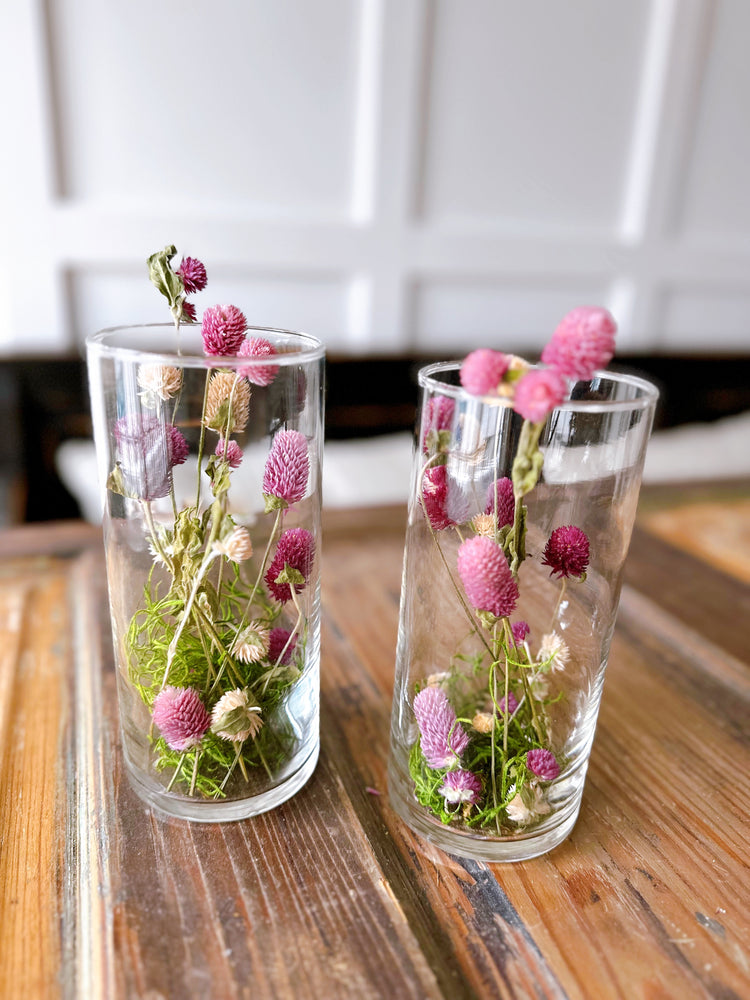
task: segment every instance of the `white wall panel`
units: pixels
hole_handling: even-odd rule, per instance
[[[434,11],[424,163],[423,213],[432,220],[498,225],[531,221],[551,226],[615,227],[618,215],[645,32],[647,5],[645,0],[631,0],[626,4],[603,4],[598,0],[579,0],[574,4],[533,0],[517,3],[476,0],[460,3],[436,0]]]
[[[665,290],[662,300],[662,330],[660,347],[667,351],[686,352],[705,349],[707,335],[711,337],[725,349],[745,353],[750,352],[750,287],[740,288],[674,288]]]

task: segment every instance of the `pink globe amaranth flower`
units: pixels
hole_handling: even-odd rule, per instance
[[[565,577],[583,577],[588,567],[590,551],[588,538],[585,532],[575,525],[557,527],[552,533],[544,549],[542,564],[551,568],[550,576]]]
[[[515,609],[519,596],[518,588],[502,549],[495,541],[486,536],[474,536],[465,540],[459,547],[457,557],[457,568],[469,601],[476,610],[489,612],[497,617],[509,617]]]
[[[236,307],[232,305],[217,305],[206,309],[203,314],[202,327],[202,335],[205,353],[214,356],[231,356],[236,355],[244,339],[247,326],[247,320],[243,313]]]
[[[168,436],[168,441],[171,466],[181,465],[185,462],[189,454],[189,447],[184,436],[177,428],[170,424],[166,428]]]
[[[502,352],[490,349],[479,349],[470,353],[464,360],[461,366],[459,378],[462,385],[469,393],[480,396],[491,394],[495,394],[510,364],[511,358]]]
[[[211,723],[211,718],[195,688],[167,686],[156,697],[153,704],[153,720],[170,748],[179,751],[187,750],[198,745]]]
[[[197,318],[197,314],[195,305],[187,300],[183,300],[182,305],[182,314],[181,319],[191,323],[195,323]]]
[[[494,514],[497,507],[497,528],[512,524],[514,519],[515,503],[513,484],[509,478],[504,477],[498,479],[491,483],[488,489],[485,514]]]
[[[511,629],[514,642],[516,646],[521,646],[531,631],[527,622],[522,620],[512,624]]]
[[[469,744],[469,737],[459,723],[443,689],[439,687],[431,686],[421,690],[414,698],[413,708],[420,733],[420,745],[424,756],[430,767],[438,769],[453,766]]]
[[[456,523],[447,514],[446,507],[448,496],[447,470],[445,465],[438,465],[430,468],[425,471],[422,484],[421,501],[425,514],[434,530],[442,530]]]
[[[554,368],[533,369],[526,373],[516,384],[513,407],[524,419],[536,423],[545,419],[551,411],[563,401],[567,394],[567,384],[561,374]]]
[[[262,488],[264,495],[278,498],[288,503],[297,502],[304,497],[309,476],[310,466],[306,436],[297,430],[281,430],[275,435],[266,462],[263,477]]]
[[[230,468],[234,469],[238,468],[242,461],[243,457],[243,452],[235,440],[230,440],[225,444],[224,438],[220,438],[215,450],[215,455],[219,458],[224,458],[227,462]]]
[[[207,282],[207,276],[205,267],[201,261],[195,258],[189,257],[184,257],[176,273],[181,277],[186,294],[191,294],[205,289]]]
[[[443,796],[446,803],[455,804],[468,803],[472,805],[478,801],[481,795],[482,787],[480,778],[473,772],[461,769],[450,771],[446,774],[442,785],[439,789],[439,794]]]
[[[248,364],[237,368],[239,374],[245,377],[251,382],[259,386],[268,386],[273,382],[279,370],[279,365],[257,364]],[[264,338],[255,337],[244,339],[238,351],[238,356],[245,358],[255,358],[261,360],[275,356],[277,352],[274,346]]]
[[[297,637],[295,636],[289,641],[291,635],[291,631],[280,627],[277,627],[271,630],[269,638],[269,650],[268,657],[270,662],[274,664],[278,662],[282,665],[289,664],[297,642]],[[279,659],[283,654],[283,658]]]
[[[126,414],[113,424],[113,432],[118,448],[119,462],[124,488],[128,495],[151,501],[168,495],[171,485],[171,470],[173,463],[172,436],[163,422],[154,414],[136,414]]]
[[[509,692],[507,699],[507,712],[510,716],[517,710],[519,702],[513,692]],[[506,712],[506,699],[504,695],[498,703],[499,712],[503,714]]]
[[[422,418],[422,432],[423,450],[426,454],[428,450],[427,440],[431,431],[438,431],[450,430],[452,426],[455,408],[455,401],[449,396],[431,396],[427,401]]]
[[[606,309],[599,307],[578,307],[570,312],[562,319],[542,353],[541,359],[546,364],[552,365],[565,376],[578,379],[590,379],[596,370],[607,365],[613,356],[615,347],[616,321]]]
[[[277,579],[287,565],[301,574],[304,579],[303,583],[295,584],[295,593],[299,593],[306,585],[313,565],[315,546],[313,535],[307,530],[302,528],[284,530],[279,540],[274,557],[265,575],[265,582],[275,599],[283,604],[292,598],[290,583],[276,583]]]
[[[554,780],[560,774],[560,767],[554,755],[551,751],[542,748],[529,751],[526,756],[526,766],[532,773],[543,780],[547,781]]]

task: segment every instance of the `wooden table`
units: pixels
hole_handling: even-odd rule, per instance
[[[545,857],[514,865],[487,865],[445,856],[412,835],[388,807],[386,770],[404,525],[403,510],[347,513],[329,519],[325,534],[321,761],[311,781],[297,797],[268,815],[238,823],[210,826],[157,818],[138,801],[124,779],[116,725],[115,690],[100,541],[96,530],[73,524],[21,529],[0,535],[0,996],[4,998],[342,998],[641,998],[750,997],[749,779],[750,586],[717,566],[691,537],[691,554],[640,527],[633,542],[581,817],[569,841]]]

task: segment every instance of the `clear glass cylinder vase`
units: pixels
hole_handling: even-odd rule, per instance
[[[250,328],[253,357],[206,357],[198,326],[157,325],[106,330],[88,339],[87,352],[94,433],[104,499],[103,523],[123,751],[129,780],[142,799],[165,812],[195,821],[231,821],[263,812],[290,798],[313,773],[319,750],[319,578],[324,349],[315,338],[289,331]]]
[[[658,392],[641,378],[604,372],[572,386],[569,400],[554,410],[542,425],[524,422],[507,399],[472,396],[460,387],[458,363],[429,365],[418,374],[421,388],[405,549],[391,735],[389,790],[393,806],[411,828],[449,853],[491,862],[524,860],[551,850],[566,838],[578,816],[618,604],[622,572],[635,515],[643,464]],[[529,473],[535,452],[543,465]]]

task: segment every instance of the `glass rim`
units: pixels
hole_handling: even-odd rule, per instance
[[[105,328],[87,336],[84,342],[87,350],[106,357],[122,357],[135,361],[142,359],[150,363],[156,362],[177,367],[212,368],[233,368],[240,364],[246,366],[284,366],[294,364],[305,364],[325,358],[325,345],[319,338],[304,332],[266,326],[247,326],[248,333],[281,335],[306,345],[300,350],[282,352],[262,357],[240,357],[236,355],[217,355],[199,354],[193,351],[182,353],[178,351],[151,350],[146,348],[111,342],[111,338],[129,331],[142,332],[149,330],[175,333],[175,323],[159,323],[127,324]],[[200,330],[200,323],[180,323],[180,330]]]
[[[611,400],[597,400],[567,399],[554,407],[554,411],[568,411],[607,412],[615,410],[634,410],[647,409],[658,401],[659,391],[656,385],[644,377],[633,374],[602,369],[594,372],[590,379],[567,380],[574,385],[581,382],[590,383],[596,379],[606,380],[635,387],[641,390],[641,395],[631,399]],[[452,360],[429,363],[418,370],[418,381],[420,386],[457,399],[476,402],[480,402],[512,409],[512,399],[489,395],[479,396],[471,394],[462,385],[450,386],[433,377],[439,372],[454,371],[461,368],[462,360]],[[531,365],[531,368],[541,369],[545,366]]]

